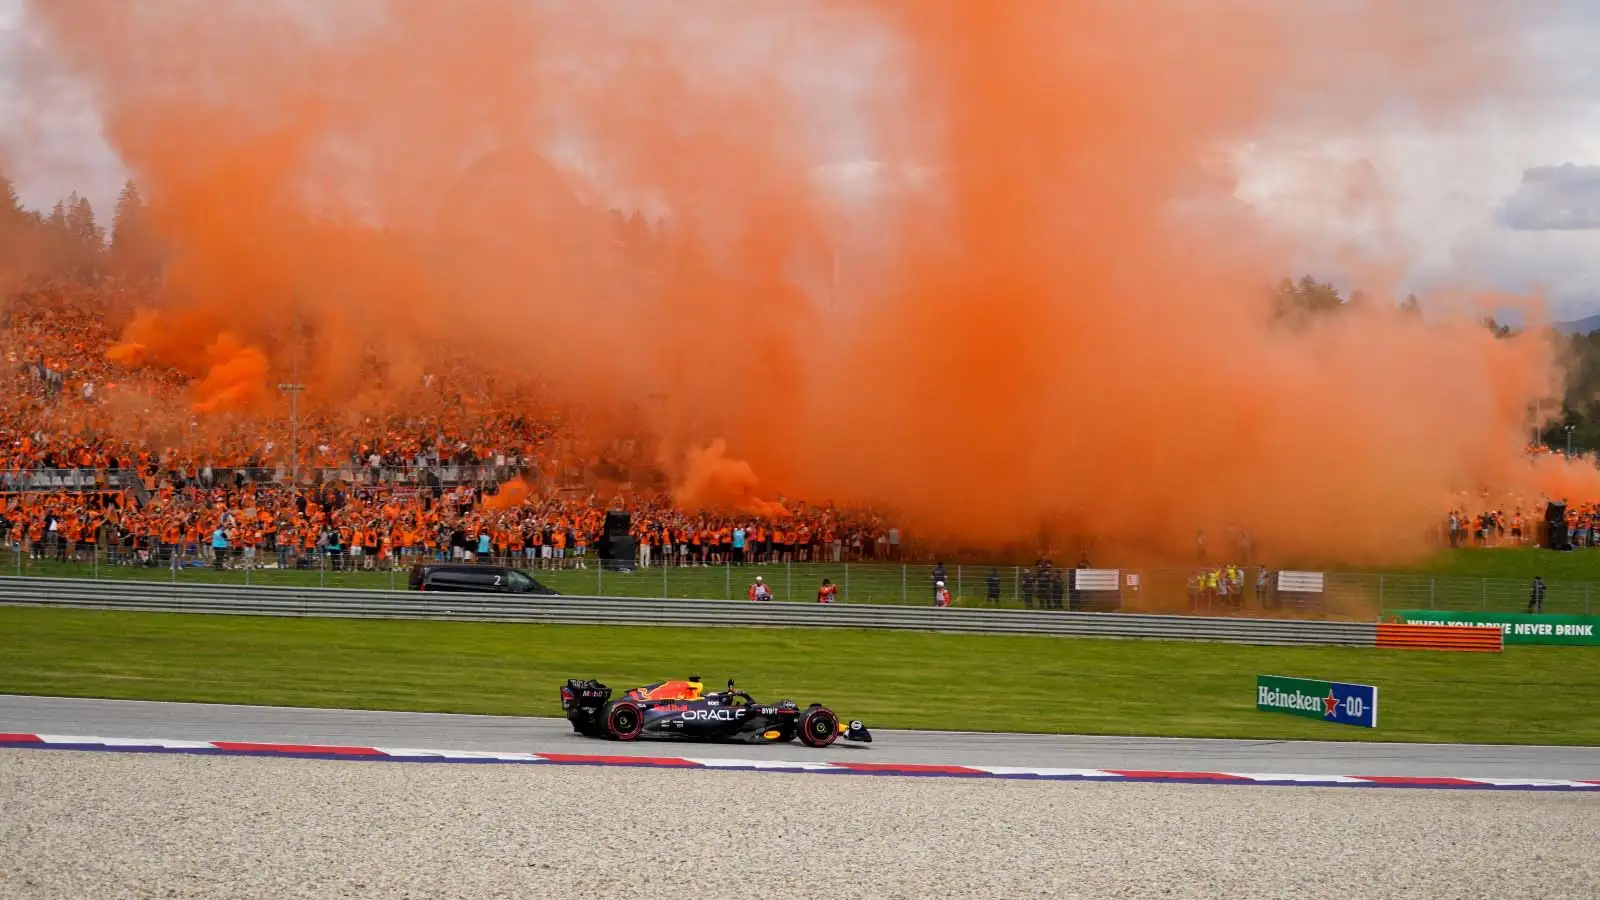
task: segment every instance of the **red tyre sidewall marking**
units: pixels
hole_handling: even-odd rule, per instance
[[[620,740],[631,740],[637,737],[642,730],[643,722],[642,708],[630,702],[625,702],[614,705],[608,713],[607,720],[607,729]],[[615,717],[618,711],[625,708],[631,710],[634,716],[634,727],[626,733],[619,732],[614,725]]]

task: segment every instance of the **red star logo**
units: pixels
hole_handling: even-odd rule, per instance
[[[1340,704],[1333,691],[1330,687],[1330,692],[1323,700],[1325,710],[1324,717],[1330,717],[1334,716]]]

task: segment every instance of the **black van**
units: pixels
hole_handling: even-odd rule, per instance
[[[556,592],[520,570],[504,566],[467,564],[423,564],[411,568],[409,584],[411,590],[431,592],[499,593],[557,596]]]

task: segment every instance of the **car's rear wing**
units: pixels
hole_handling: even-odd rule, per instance
[[[561,688],[562,707],[564,711],[574,708],[597,708],[603,705],[610,699],[612,692],[610,688],[596,680],[569,679]]]

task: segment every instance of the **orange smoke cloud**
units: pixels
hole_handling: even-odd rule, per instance
[[[532,488],[523,477],[517,476],[502,484],[496,494],[485,497],[482,505],[485,510],[494,511],[513,509],[525,503],[532,494]]]
[[[1434,315],[1426,325],[1372,309],[1293,332],[1267,322],[1265,290],[1305,250],[1230,201],[1222,150],[1274,126],[1358,132],[1404,103],[1439,122],[1513,75],[1500,55],[1518,5],[1494,0],[1335,3],[868,0],[708,8],[602,2],[134,5],[110,0],[35,0],[27,20],[100,97],[108,135],[143,185],[154,223],[178,254],[169,269],[168,338],[129,332],[127,358],[205,360],[185,370],[228,399],[259,362],[208,353],[226,332],[281,371],[290,349],[305,354],[306,380],[338,398],[378,377],[355,366],[359,349],[414,368],[456,353],[471,356],[505,384],[538,381],[550,394],[616,410],[661,393],[652,424],[676,446],[709,446],[678,481],[686,502],[755,502],[756,478],[769,494],[874,501],[923,534],[997,543],[1034,534],[1045,521],[1100,542],[1188,556],[1196,533],[1247,524],[1273,553],[1367,559],[1416,551],[1457,490],[1485,483],[1534,494],[1550,482],[1519,458],[1528,403],[1552,391],[1551,349],[1534,335],[1497,342],[1470,321]],[[617,241],[603,210],[612,204],[659,213],[662,233],[647,247]],[[865,157],[878,175],[843,189],[820,174],[868,170],[828,164]],[[1359,211],[1384,205],[1380,188],[1362,181]],[[1351,212],[1336,195],[1326,215]]]
[[[193,385],[193,410],[202,413],[246,409],[258,403],[266,394],[267,357],[257,348],[244,345],[232,335],[223,332],[207,348],[206,352],[209,362],[204,377]]]
[[[719,439],[705,447],[689,452],[683,480],[672,488],[674,499],[685,508],[718,512],[738,512],[762,516],[783,517],[790,514],[781,503],[761,498],[758,494],[759,479],[748,461],[728,459],[726,441]]]
[[[108,358],[126,367],[161,366],[173,368],[191,378],[191,409],[198,413],[246,410],[255,406],[266,396],[269,361],[263,349],[245,344],[237,335],[219,329],[212,316],[194,312],[181,316],[169,316],[153,310],[139,310],[125,329],[122,341],[107,350]]]

